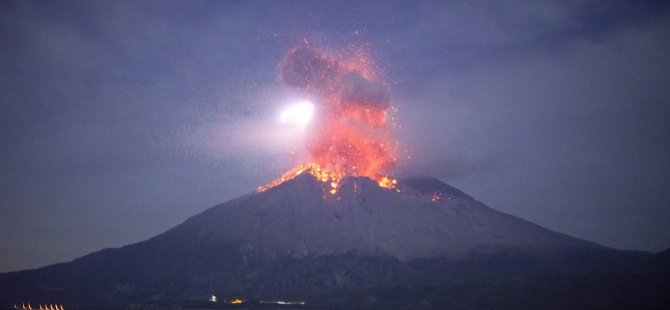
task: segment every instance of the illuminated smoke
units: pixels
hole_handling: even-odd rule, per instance
[[[283,82],[290,86],[298,88],[317,95],[326,101],[339,100],[339,104],[347,104],[365,106],[375,109],[385,110],[389,107],[390,99],[387,89],[379,82],[365,77],[363,70],[370,70],[370,68],[358,68],[356,63],[343,64],[334,57],[307,47],[300,47],[294,49],[289,53],[282,66],[281,74]],[[328,104],[333,104],[338,102],[324,102]]]
[[[360,56],[348,59],[344,59],[309,47],[299,47],[290,51],[281,66],[281,79],[287,85],[306,92],[313,96],[317,105],[315,121],[309,127],[308,147],[311,157],[311,161],[326,170],[343,175],[366,176],[372,178],[381,183],[388,171],[395,162],[395,144],[390,137],[386,111],[390,105],[390,96],[387,88],[376,77],[377,73],[369,58]]]
[[[389,107],[390,98],[386,89],[383,85],[365,79],[360,73],[354,72],[345,75],[340,86],[340,96],[344,103],[354,104],[372,107],[370,108],[385,110]]]

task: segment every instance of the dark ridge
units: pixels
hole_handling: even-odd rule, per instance
[[[473,198],[461,191],[453,187],[448,185],[441,181],[435,178],[429,177],[412,177],[408,178],[399,179],[400,185],[407,186],[419,193],[429,195],[438,192],[442,193],[444,195],[449,195],[453,196],[466,198],[473,199]]]
[[[667,249],[656,254],[656,256],[665,260],[669,262],[670,262],[670,248]]]

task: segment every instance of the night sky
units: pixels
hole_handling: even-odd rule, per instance
[[[494,208],[526,219],[548,228],[616,248],[657,252],[670,246],[670,8],[661,1],[527,1],[366,2],[130,1],[2,1],[0,9],[0,272],[38,267],[72,259],[106,247],[116,247],[147,239],[218,203],[252,191],[298,163],[294,137],[275,121],[281,108],[302,98],[279,81],[279,66],[289,49],[303,43],[330,51],[363,46],[378,63],[390,85],[397,118],[395,133],[404,153],[395,176],[433,175]]]

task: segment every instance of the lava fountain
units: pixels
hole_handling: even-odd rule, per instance
[[[311,174],[326,185],[327,192],[335,194],[342,178],[346,176],[360,176],[369,177],[385,188],[394,188],[396,181],[388,176],[396,161],[396,144],[391,137],[388,112],[391,102],[388,88],[384,85],[379,73],[373,62],[366,54],[359,52],[353,57],[346,58],[305,46],[291,49],[281,65],[281,79],[288,86],[307,93],[315,99],[315,121],[309,124],[307,130],[307,147],[310,157],[309,162],[293,168],[277,179],[265,186],[259,187],[257,191],[264,191],[306,172]]]

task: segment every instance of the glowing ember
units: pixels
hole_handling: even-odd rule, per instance
[[[239,299],[235,299],[231,301],[230,300],[230,304],[242,304],[244,301],[238,298]]]
[[[373,61],[362,52],[356,53],[354,57],[344,58],[307,47],[298,47],[289,52],[281,68],[282,79],[287,85],[306,92],[315,98],[314,116],[318,121],[307,124],[308,141],[307,146],[310,156],[310,162],[292,169],[276,180],[257,190],[263,191],[295,177],[304,172],[308,172],[331,187],[326,191],[332,194],[336,193],[341,179],[345,176],[364,176],[373,179],[381,186],[387,188],[394,188],[396,181],[387,176],[389,170],[396,162],[396,145],[391,138],[387,112],[390,105],[390,98],[387,87],[380,81]]]
[[[330,183],[330,187],[329,191],[331,194],[335,194],[341,180],[345,175],[341,173],[323,170],[320,166],[314,163],[308,163],[310,164],[300,165],[292,169],[285,173],[279,178],[264,186],[258,188],[257,191],[262,192],[268,189],[276,186],[306,172],[312,175],[321,182],[326,183]]]

